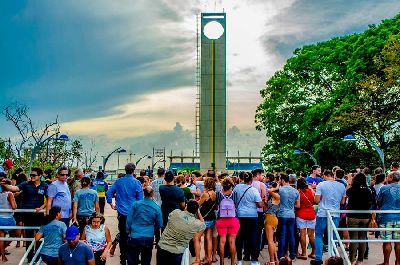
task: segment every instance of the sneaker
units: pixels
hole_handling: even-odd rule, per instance
[[[236,265],[242,265],[242,261],[236,261]]]
[[[259,265],[261,264],[257,261],[251,261],[251,265]]]

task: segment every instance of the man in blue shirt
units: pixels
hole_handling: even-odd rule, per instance
[[[317,185],[324,180],[320,177],[321,173],[321,167],[318,165],[313,165],[311,169],[311,173],[306,179],[307,182],[310,187],[311,188],[315,190]]]
[[[141,183],[133,176],[136,166],[132,163],[128,163],[125,167],[126,175],[118,179],[109,189],[106,194],[107,203],[109,203],[112,209],[117,210],[118,214],[118,226],[120,234],[120,264],[126,265],[127,257],[127,243],[126,222],[127,216],[130,208],[134,202],[143,199],[143,191]],[[115,193],[115,206],[112,202],[112,199]]]
[[[153,188],[149,186],[144,189],[144,200],[134,202],[130,209],[126,223],[127,234],[129,235],[128,244],[128,264],[132,264],[134,265],[138,264],[139,256],[141,254],[141,265],[150,265],[152,256],[153,240],[155,230],[159,230],[162,226],[162,217],[161,208],[153,200],[154,193]]]
[[[59,260],[59,264],[66,265],[95,265],[95,260],[94,255],[92,249],[88,245],[84,243],[79,241],[80,236],[79,229],[75,226],[70,226],[66,231],[65,239],[67,242],[62,245],[59,249],[58,254]]]
[[[382,210],[400,210],[400,187],[399,183],[400,179],[400,173],[396,171],[392,172],[388,175],[388,180],[389,184],[382,187],[377,197],[377,203],[381,211]],[[395,213],[380,214],[379,228],[400,228],[400,215]],[[400,231],[381,231],[381,238],[384,240],[396,240],[400,239]],[[392,248],[391,242],[384,242],[383,245],[384,262],[383,265],[389,264],[389,259],[391,254]],[[400,242],[394,242],[395,247],[396,261],[398,262],[400,259],[400,255],[398,250],[400,249]]]

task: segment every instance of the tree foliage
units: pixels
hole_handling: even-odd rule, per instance
[[[400,155],[398,151],[399,138],[398,127],[400,123],[399,107],[400,53],[400,37],[399,33],[400,23],[400,14],[394,18],[383,22],[378,26],[372,26],[363,33],[340,37],[312,45],[305,46],[294,51],[294,56],[287,60],[286,64],[271,77],[261,91],[263,102],[258,106],[255,119],[257,129],[265,131],[268,139],[263,151],[265,158],[272,154],[278,154],[288,160],[293,166],[305,164],[308,157],[293,155],[293,150],[301,148],[314,154],[320,164],[328,168],[338,164],[348,169],[357,166],[380,166],[378,157],[371,148],[361,142],[353,143],[342,142],[343,136],[354,132],[366,137],[382,148],[389,160],[398,160]]]
[[[13,141],[10,140],[6,141],[0,139],[0,157],[4,159],[13,159],[16,167],[28,168],[32,152],[35,146],[39,147],[33,160],[33,166],[38,166],[42,168],[50,168],[55,169],[62,165],[74,166],[78,167],[79,163],[82,158],[82,151],[83,147],[80,141],[76,139],[65,142],[57,139],[60,134],[60,125],[56,116],[55,120],[39,126],[29,115],[29,108],[25,105],[18,102],[5,106],[2,113],[7,120],[13,124],[19,136]]]

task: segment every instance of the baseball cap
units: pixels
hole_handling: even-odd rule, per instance
[[[80,234],[79,231],[78,227],[77,227],[73,225],[73,226],[68,227],[66,231],[65,241],[66,240],[75,240],[77,236],[78,235]]]
[[[8,159],[9,160],[5,160],[4,162],[5,166],[6,164],[7,166],[10,170],[13,166],[13,164],[12,160]]]

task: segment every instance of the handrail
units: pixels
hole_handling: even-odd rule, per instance
[[[45,212],[45,209],[39,210],[41,211],[37,211],[34,209],[13,209],[15,210],[11,209],[0,209],[0,213],[12,213],[10,212],[17,213],[38,213]]]
[[[42,243],[36,251],[36,252],[31,261],[29,264],[30,265],[31,265],[35,264],[35,262],[40,253],[40,251],[42,248],[44,244]],[[34,240],[35,244],[36,244],[36,243]]]
[[[334,223],[332,217],[331,213],[367,213],[374,214],[372,213],[389,214],[400,214],[400,210],[327,210],[328,232],[328,256],[340,256],[337,248],[336,243],[338,243],[345,260],[346,264],[351,264],[347,253],[345,250],[343,243],[354,242],[362,243],[365,242],[377,243],[394,242],[400,242],[400,239],[392,240],[394,239],[383,240],[385,239],[347,239],[345,240],[340,238],[338,231],[400,231],[400,228],[370,228],[366,227],[360,228],[337,228]],[[336,238],[335,240],[333,234],[335,234]]]
[[[329,256],[332,256],[332,254],[339,256],[339,253],[336,246],[335,241],[338,241],[341,250],[344,256],[344,258],[346,262],[346,264],[351,264],[349,258],[347,254],[344,246],[341,240],[340,241],[340,236],[333,221],[332,217],[329,211],[327,211],[328,225],[328,252]],[[333,232],[335,233],[336,237],[339,240],[334,240],[333,236]],[[334,248],[336,253],[332,253]]]
[[[32,249],[35,244],[35,240],[33,239],[32,238],[32,243],[31,243],[23,256],[20,261],[18,265],[23,265],[25,260],[27,257],[29,253]]]

